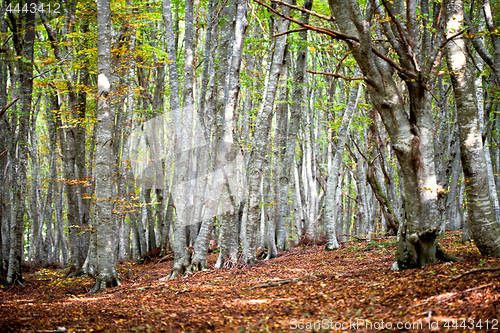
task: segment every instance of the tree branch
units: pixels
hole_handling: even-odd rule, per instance
[[[307,70],[308,73],[321,75],[332,76],[338,78],[339,78],[350,81],[361,80],[367,80],[366,77],[363,76],[359,77],[350,77],[339,74],[327,72],[319,72],[315,71]]]
[[[282,18],[286,19],[304,28],[324,34],[338,40],[342,40],[354,46],[359,45],[359,38],[357,37],[351,36],[335,30],[330,29],[306,24],[300,21],[286,15],[280,13],[280,12],[259,0],[253,0],[267,9]],[[411,79],[418,79],[417,75],[408,70],[403,68],[393,60],[388,57],[372,45],[371,44],[371,49],[373,53],[382,59],[386,61],[389,65],[393,67],[405,76]]]
[[[335,22],[335,18],[332,16],[329,17],[315,12],[304,8],[299,6],[294,5],[277,0],[269,0],[272,2],[281,5],[286,6],[290,8],[298,10],[308,14],[319,18],[323,20],[334,22]]]
[[[345,192],[342,192],[343,195],[351,199],[356,202],[358,202],[357,198],[352,197],[352,196]]]
[[[389,5],[387,4],[387,0],[382,0],[382,2],[388,14],[391,19],[395,24],[402,41],[411,55],[412,60],[416,70],[420,72],[420,67],[417,61],[416,56],[411,45],[406,38],[404,34],[403,28],[401,26],[399,21],[392,12]]]
[[[351,142],[353,142],[356,147],[358,151],[365,161],[369,162],[367,158],[363,153],[352,136],[351,134]]]
[[[481,268],[476,268],[468,271],[460,275],[453,277],[448,280],[453,281],[463,278],[461,277],[463,277],[474,273],[488,271],[495,271],[500,270],[500,267],[483,267]]]
[[[278,33],[272,36],[274,38],[288,34],[298,32],[306,31],[309,29],[305,28],[300,28],[298,29],[293,29],[280,33]]]
[[[0,113],[0,121],[8,109],[18,101],[20,97],[18,96],[12,100],[5,106],[2,109]]]

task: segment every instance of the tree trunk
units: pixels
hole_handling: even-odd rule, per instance
[[[218,28],[218,23],[216,15],[217,9],[216,0],[209,0],[209,12],[207,26],[207,31],[205,49],[205,59],[201,87],[198,116],[200,125],[202,129],[197,132],[197,139],[199,143],[203,142],[201,151],[199,151],[199,158],[197,168],[197,189],[194,194],[194,202],[195,211],[193,221],[200,226],[196,240],[194,244],[194,252],[188,272],[191,272],[208,269],[207,257],[209,244],[213,227],[214,217],[203,221],[202,211],[209,189],[209,185],[205,170],[209,170],[209,154],[211,145],[210,140],[210,136],[214,122],[215,107],[214,103],[215,53],[217,48],[217,44],[212,36],[217,36]]]
[[[79,102],[71,73],[64,72],[64,76],[68,90],[68,108],[70,111],[70,122],[63,128],[61,118],[56,118],[56,122],[59,134],[64,167],[63,168],[63,174],[65,179],[67,199],[67,219],[70,248],[70,263],[74,266],[74,270],[78,270],[82,267],[86,253],[84,253],[85,247],[82,235],[85,234],[84,226],[80,214],[80,206],[78,196],[79,180],[75,172],[77,157],[77,143],[79,143],[81,150],[82,140],[81,135],[85,133],[81,131],[79,138],[77,122],[79,125],[78,118]],[[43,12],[41,12],[40,16],[48,35],[54,55],[59,61],[63,61],[57,40],[57,33],[49,23]],[[83,152],[78,152],[80,167],[84,160],[82,157]]]
[[[409,43],[406,39],[403,48],[399,42],[399,38],[391,37],[396,29],[394,20],[388,20],[381,23],[389,37],[392,47],[401,55],[400,60],[401,65],[389,64],[373,51],[372,37],[369,24],[364,18],[357,3],[353,0],[346,3],[339,0],[329,0],[330,7],[342,32],[351,36],[359,36],[359,43],[347,42],[368,83],[367,88],[374,106],[380,114],[390,138],[401,168],[401,174],[405,190],[405,203],[406,219],[401,227],[397,255],[397,262],[400,269],[424,266],[436,260],[436,238],[439,233],[439,211],[437,207],[438,196],[441,190],[436,181],[434,158],[433,135],[435,128],[431,104],[431,96],[426,87],[432,80],[413,73],[434,70],[435,63],[419,64],[415,58],[427,59],[422,55],[427,52],[440,52],[432,46],[424,50],[416,48],[417,39],[415,25],[410,28]],[[398,69],[407,86],[410,99],[410,110],[409,118],[405,109],[402,97],[393,78],[393,67]],[[416,11],[409,5],[409,9],[406,14],[409,19],[415,20]],[[414,49],[419,54],[415,57]]]
[[[20,82],[20,93],[21,97],[20,101],[22,113],[19,117],[19,122],[17,138],[18,150],[16,158],[10,161],[17,167],[16,174],[16,180],[13,185],[15,186],[14,195],[14,217],[11,222],[10,231],[10,248],[8,269],[7,276],[7,283],[12,284],[17,283],[22,284],[23,280],[21,272],[21,263],[23,259],[23,248],[22,239],[24,223],[25,204],[26,198],[27,177],[28,143],[29,119],[31,112],[33,81],[33,63],[35,32],[35,13],[27,12],[25,18],[25,28],[24,45],[22,45],[22,54],[17,54],[21,56],[19,60]],[[27,4],[28,8],[36,2],[32,0],[28,0]],[[11,151],[9,156],[13,156],[15,152]]]
[[[483,149],[482,140],[478,118],[478,109],[474,98],[475,90],[471,75],[467,64],[465,51],[465,42],[461,35],[447,45],[446,52],[448,65],[457,107],[457,117],[459,128],[461,161],[465,180],[465,190],[467,195],[468,211],[468,218],[475,244],[483,255],[500,257],[500,226],[497,222],[491,204],[488,185],[488,177]],[[461,24],[464,18],[463,9],[463,2],[459,0],[447,0],[445,3],[448,35],[452,35],[462,28]]]
[[[170,275],[170,279],[173,279],[180,275],[182,275],[190,263],[190,258],[187,247],[185,228],[188,224],[186,213],[187,207],[187,184],[190,173],[190,168],[191,162],[189,154],[191,142],[192,118],[193,105],[186,105],[181,118],[180,102],[179,99],[179,87],[175,49],[175,40],[170,0],[163,0],[163,17],[166,28],[166,37],[167,53],[169,61],[170,101],[170,107],[172,111],[174,130],[174,154],[176,157],[176,163],[174,173],[174,183],[172,187],[173,198],[175,199],[175,209],[177,217],[173,227],[175,239],[174,248],[175,257],[173,266]],[[186,1],[186,24],[187,32],[192,33],[193,7],[193,0]],[[186,51],[186,57],[192,57],[192,53]],[[187,63],[187,73],[192,65]],[[192,58],[188,58],[184,60],[192,62]],[[193,36],[185,36],[190,39]]]
[[[265,90],[262,105],[258,113],[255,128],[256,132],[254,136],[255,142],[252,151],[251,163],[249,177],[249,200],[248,217],[246,227],[245,240],[243,256],[244,261],[252,264],[256,262],[256,235],[260,218],[260,195],[259,191],[265,156],[267,149],[270,128],[275,97],[282,65],[283,65],[286,42],[286,34],[276,38],[271,68],[269,74],[269,78]],[[287,31],[289,26],[289,21],[283,21],[279,26],[278,33]],[[283,9],[283,13],[289,13],[288,6]]]
[[[331,251],[339,248],[336,235],[336,223],[335,206],[337,203],[335,200],[337,188],[339,185],[339,177],[345,144],[346,144],[350,123],[355,110],[356,110],[363,86],[360,83],[358,86],[351,89],[349,100],[342,117],[342,121],[337,136],[339,138],[336,144],[335,152],[329,173],[326,189],[325,222],[326,240],[325,251]]]
[[[91,291],[92,293],[119,285],[113,253],[113,227],[112,204],[114,160],[112,154],[114,116],[111,106],[111,96],[107,96],[111,91],[110,83],[111,79],[111,12],[109,0],[97,0],[98,39],[97,43],[98,60],[97,58],[98,74],[97,126],[97,132],[95,177],[96,181],[96,227],[97,231],[96,238],[98,277]]]
[[[282,251],[285,250],[286,242],[286,212],[289,188],[293,183],[293,179],[292,168],[294,163],[297,135],[301,115],[304,109],[304,85],[306,81],[307,45],[307,30],[299,33],[301,40],[297,53],[297,57],[293,77],[292,98],[293,102],[290,109],[290,119],[286,135],[284,158],[282,164],[282,168],[279,181],[280,185],[279,204],[279,215],[276,228],[278,249]],[[313,4],[313,0],[304,0],[304,8],[311,10]],[[302,20],[305,24],[309,24],[309,13],[302,13]]]
[[[229,70],[228,68],[226,103],[224,109],[224,114],[221,139],[219,143],[215,167],[216,172],[222,172],[223,174],[215,174],[210,193],[221,193],[220,201],[224,210],[229,214],[222,222],[219,242],[220,246],[220,254],[216,266],[217,268],[221,268],[227,260],[235,260],[238,249],[238,226],[236,222],[235,215],[238,209],[239,201],[237,197],[235,182],[237,174],[236,163],[237,158],[236,154],[238,150],[233,147],[233,138],[234,116],[238,101],[240,89],[240,72],[245,31],[248,25],[247,18],[247,2],[244,0],[239,0],[236,4],[234,28],[234,36],[232,45]],[[214,205],[211,201],[208,206],[213,209]],[[209,218],[214,214],[208,214],[204,219]]]

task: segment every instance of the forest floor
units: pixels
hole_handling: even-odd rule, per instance
[[[466,261],[458,263],[437,262],[427,267],[399,272],[389,271],[395,256],[395,238],[382,238],[372,241],[356,241],[344,243],[339,251],[324,252],[322,246],[302,246],[280,254],[278,258],[260,262],[254,267],[212,270],[197,273],[170,281],[161,279],[169,274],[172,262],[157,260],[143,265],[127,262],[119,265],[121,286],[92,295],[88,293],[93,284],[93,279],[86,277],[65,279],[63,271],[54,269],[33,270],[24,274],[25,286],[4,287],[0,288],[0,332],[60,332],[64,331],[99,332],[263,332],[392,331],[405,330],[415,332],[437,331],[488,332],[500,330],[500,270],[484,270],[490,267],[500,267],[500,259],[481,256],[473,244],[460,244],[460,233],[448,233],[446,237],[440,239],[440,244],[449,253],[463,257]],[[218,255],[211,253],[209,262],[213,265]],[[461,275],[474,269],[480,270]]]

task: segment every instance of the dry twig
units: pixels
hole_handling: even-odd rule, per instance
[[[284,284],[286,284],[299,281],[301,279],[297,278],[294,278],[296,279],[284,280],[275,281],[268,283],[259,285],[248,288],[249,289],[263,288],[267,287],[280,286]]]
[[[476,268],[468,271],[460,275],[453,277],[450,278],[449,281],[453,281],[461,279],[463,277],[474,273],[488,271],[493,271],[500,270],[500,267],[483,267],[481,268]]]

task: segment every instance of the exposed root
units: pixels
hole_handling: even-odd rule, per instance
[[[194,273],[200,271],[206,271],[210,270],[210,268],[206,259],[193,259],[193,260],[187,269],[185,274],[189,274]]]
[[[115,274],[111,274],[109,275],[102,275],[98,276],[97,280],[92,288],[89,293],[93,294],[99,291],[105,291],[107,287],[115,287],[120,286],[120,283],[117,275]]]
[[[184,276],[185,271],[186,273],[190,265],[190,260],[188,256],[185,260],[175,260],[170,274],[168,278],[170,280],[172,280],[180,276]]]
[[[439,245],[440,244],[436,244],[436,258],[446,262],[461,262],[465,260],[465,259],[458,257],[454,256],[443,251]]]

